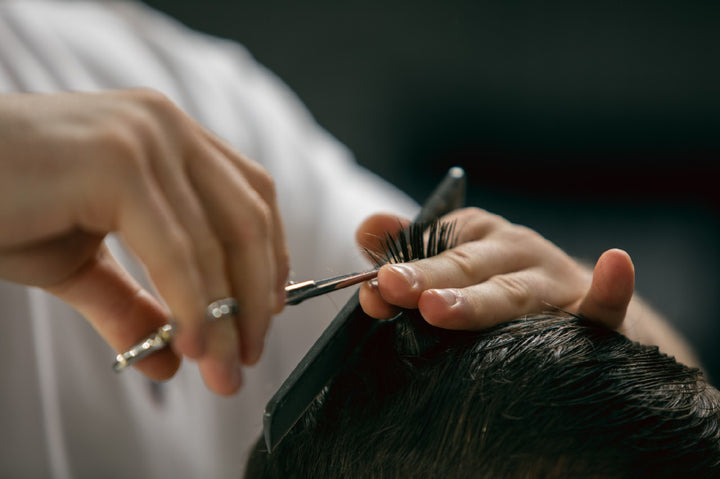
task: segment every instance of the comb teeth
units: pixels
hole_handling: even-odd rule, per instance
[[[456,221],[444,221],[434,220],[426,222],[414,223],[394,235],[386,232],[381,244],[383,251],[377,252],[365,249],[366,253],[377,268],[386,264],[401,263],[429,258],[455,246],[457,242]]]

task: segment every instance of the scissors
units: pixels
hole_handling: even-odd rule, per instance
[[[345,288],[375,278],[378,273],[377,269],[367,271],[345,274],[321,280],[311,280],[299,282],[292,282],[285,286],[286,300],[285,305],[296,305],[310,298],[322,295]],[[113,365],[113,370],[118,373],[138,361],[166,347],[175,335],[175,324],[167,323],[124,352],[118,354]]]

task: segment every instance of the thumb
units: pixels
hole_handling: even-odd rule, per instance
[[[630,301],[634,291],[634,267],[631,259],[627,252],[619,249],[611,249],[602,253],[595,266],[590,289],[580,303],[578,314],[604,324],[609,327],[616,329],[622,324]]]
[[[390,214],[376,214],[366,218],[356,231],[356,241],[371,262],[375,263],[379,258],[372,257],[374,252],[381,255],[385,248],[383,246],[388,234],[394,234],[411,224],[409,220]],[[383,299],[377,286],[377,282],[371,281],[362,284],[359,293],[360,303],[365,313],[372,317],[380,319],[387,319],[396,315],[398,311],[396,306],[392,305]]]
[[[169,321],[169,314],[159,301],[141,287],[117,262],[112,256],[106,245],[102,244],[96,255],[88,260],[85,265],[59,284],[45,289],[72,306],[82,314],[102,337],[116,350],[124,350],[136,343],[142,338]],[[137,363],[137,369],[150,378],[156,380],[165,380],[172,376],[179,366],[180,361],[170,348],[166,348]]]

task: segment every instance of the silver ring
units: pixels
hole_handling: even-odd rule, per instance
[[[223,298],[209,304],[206,309],[206,320],[210,322],[219,321],[227,318],[231,318],[236,316],[238,312],[238,302],[233,298]]]

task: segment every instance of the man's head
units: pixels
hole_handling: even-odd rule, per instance
[[[335,478],[339,477],[408,478],[637,478],[720,477],[720,393],[705,382],[700,372],[676,362],[653,347],[640,345],[601,325],[559,312],[520,319],[478,332],[444,330],[430,325],[413,309],[382,325],[347,363],[271,455],[260,442],[248,465],[247,478]],[[455,243],[453,224],[416,225],[384,240],[384,254],[371,254],[377,263],[410,261],[437,254]]]
[[[424,477],[483,478],[593,477],[612,478],[637,477],[720,477],[720,393],[707,384],[698,370],[681,365],[652,347],[640,345],[609,329],[578,317],[556,314],[525,318],[481,332],[446,331],[428,325],[413,312],[408,312],[372,337],[316,401],[271,456],[258,447],[248,468],[248,477]]]

